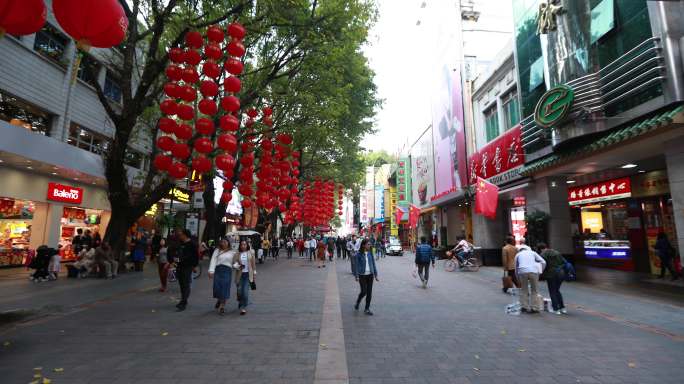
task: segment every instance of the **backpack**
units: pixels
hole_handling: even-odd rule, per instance
[[[563,263],[559,266],[557,267],[556,274],[564,276],[564,281],[576,281],[576,272],[574,266],[564,258],[563,259]]]

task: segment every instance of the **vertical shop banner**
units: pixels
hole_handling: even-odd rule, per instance
[[[395,214],[397,206],[397,190],[395,186],[390,186],[389,193],[390,197],[389,206],[390,228],[390,236],[398,236],[398,221]]]
[[[365,225],[368,221],[368,215],[367,194],[365,188],[360,189],[360,200],[359,198],[360,206],[360,223]]]
[[[398,159],[397,165],[396,176],[397,206],[406,207],[411,203],[411,163],[409,157],[403,157]],[[408,216],[407,214],[397,220],[397,225],[403,220],[408,220]]]
[[[413,203],[420,208],[428,205],[430,197],[434,195],[434,175],[433,148],[432,127],[429,127],[416,142],[411,149],[412,173],[412,181]]]
[[[366,167],[366,181],[365,185],[366,195],[366,201],[368,222],[371,222],[375,215],[375,207],[374,200],[375,193],[374,189],[375,183],[375,167],[371,166]]]
[[[445,198],[461,190],[467,184],[466,173],[466,163],[462,88],[460,71],[451,71],[449,65],[445,65],[442,70],[442,76],[439,80],[439,85],[434,95],[432,106],[432,115],[435,179],[435,193],[430,197],[431,201]]]
[[[374,186],[374,205],[375,203],[374,209],[374,213],[375,223],[380,223],[384,222],[384,216],[385,218],[384,209],[384,186],[379,184]]]
[[[519,173],[525,161],[524,153],[521,143],[521,128],[518,124],[482,148],[477,152],[470,156],[469,161],[469,182],[474,185],[479,177],[497,185],[506,183],[520,177]]]

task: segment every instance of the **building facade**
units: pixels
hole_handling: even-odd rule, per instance
[[[107,65],[118,58],[117,50],[93,49],[83,58],[72,82],[72,72],[76,56],[76,45],[60,28],[53,17],[48,0],[48,20],[44,28],[35,34],[21,37],[6,35],[0,41],[0,131],[3,137],[0,141],[0,246],[0,266],[21,264],[28,252],[43,244],[54,247],[65,245],[65,260],[73,257],[67,246],[78,228],[89,229],[103,234],[109,219],[109,206],[101,155],[107,151],[114,129],[91,84],[98,82],[114,108],[120,108],[121,88],[115,73]],[[143,138],[131,144],[126,160],[131,182],[140,170],[149,167],[150,141]]]
[[[631,1],[599,0],[557,1],[554,7],[540,8],[541,1],[514,0],[515,36],[515,61],[518,74],[521,116],[520,129],[525,164],[520,173],[527,181],[524,190],[526,214],[545,224],[534,230],[536,237],[550,242],[551,246],[579,261],[594,265],[639,272],[659,272],[660,264],[653,248],[657,236],[665,234],[679,251],[684,245],[684,174],[680,164],[684,157],[684,75],[680,41],[684,36],[684,3],[668,1]]]

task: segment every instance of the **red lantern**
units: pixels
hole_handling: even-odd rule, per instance
[[[178,111],[178,106],[176,102],[174,100],[170,99],[166,99],[160,103],[160,109],[163,114],[168,115],[175,115]]]
[[[265,139],[261,141],[261,148],[265,151],[271,151],[273,147],[273,143],[269,140]]]
[[[207,28],[207,36],[208,40],[215,43],[219,43],[223,41],[225,37],[224,38],[224,33],[222,29],[218,26],[216,25],[212,25]]]
[[[43,0],[4,0],[0,6],[0,39],[5,32],[13,35],[27,35],[32,34],[40,30],[46,22],[47,10]]]
[[[255,121],[254,119],[250,118],[248,118],[245,123],[245,125],[247,128],[251,128],[254,125]]]
[[[286,213],[287,208],[285,204],[281,203],[278,207],[279,211],[284,213],[285,211]]]
[[[193,135],[193,131],[191,126],[187,124],[177,124],[174,133],[177,138],[183,140],[189,140]]]
[[[230,76],[225,78],[224,83],[224,87],[227,92],[238,93],[241,89],[241,80],[234,76]]]
[[[300,152],[298,151],[294,151],[296,152],[292,152],[292,157],[295,158],[300,158]]]
[[[203,137],[202,137],[195,140],[194,145],[195,150],[201,153],[208,153],[212,151],[213,149],[213,145],[211,140],[207,138]]]
[[[170,176],[174,178],[179,179],[186,177],[188,173],[188,168],[183,164],[178,162],[174,162],[171,166],[168,171]]]
[[[224,69],[228,72],[233,75],[237,75],[241,74],[244,68],[244,64],[240,61],[234,58],[231,58],[227,59],[224,65]]]
[[[271,127],[273,126],[273,122],[270,116],[265,116],[262,120],[263,124],[269,127]]]
[[[264,107],[262,111],[265,116],[271,116],[273,111],[271,107]]]
[[[211,58],[209,59],[217,60],[221,59],[222,55],[222,51],[220,46],[216,43],[209,43],[205,48],[205,53],[206,57]]]
[[[158,124],[160,130],[166,133],[172,133],[175,131],[177,124],[173,119],[167,117],[163,117],[159,119]]]
[[[237,149],[237,140],[235,136],[231,134],[223,134],[218,136],[217,141],[218,146],[222,149],[230,153],[234,153]]]
[[[240,159],[240,163],[245,167],[248,167],[253,165],[254,161],[254,153],[243,153],[243,154]]]
[[[189,49],[184,52],[184,62],[189,65],[193,66],[197,66],[200,62],[201,60],[201,56],[200,54],[197,50]]]
[[[292,136],[291,136],[287,134],[283,134],[281,133],[276,136],[277,141],[278,141],[283,144],[287,145],[292,144],[293,141]]]
[[[171,150],[173,157],[180,160],[184,160],[186,159],[190,156],[191,152],[189,146],[185,143],[174,143],[173,147]]]
[[[125,36],[128,25],[128,20],[118,0],[53,0],[52,5],[55,17],[65,32],[78,42],[79,47],[87,51],[89,47],[110,48],[121,43]]]
[[[174,47],[169,50],[169,58],[171,62],[176,63],[182,63],[185,59],[184,50],[178,47]]]
[[[192,167],[195,171],[200,173],[204,173],[208,172],[211,168],[211,162],[207,157],[203,155],[199,155],[192,160]]]
[[[221,200],[222,202],[227,204],[228,203],[232,200],[232,195],[233,194],[224,192],[221,196]]]
[[[230,24],[229,25],[227,29],[228,34],[232,37],[239,40],[245,37],[246,31],[244,27],[239,23],[235,22]]]
[[[226,154],[221,154],[215,157],[215,161],[216,167],[221,170],[233,169],[235,165],[235,160],[232,155]],[[226,181],[224,184],[224,189],[232,189],[232,182]],[[226,183],[230,183],[230,188],[226,188]]]
[[[187,46],[192,48],[197,49],[201,48],[203,44],[203,38],[201,33],[197,31],[191,31],[186,34],[185,38],[185,42]]]
[[[217,95],[219,90],[218,86],[214,81],[210,80],[203,80],[200,85],[200,91],[204,97],[213,97]]]
[[[252,201],[250,199],[246,198],[244,198],[241,203],[241,205],[245,208],[250,208],[252,205]]]
[[[159,154],[155,156],[153,163],[156,169],[160,171],[168,171],[170,168],[173,162],[171,157]]]
[[[166,67],[165,73],[168,78],[174,81],[181,81],[183,72],[182,67],[181,67],[177,65],[173,64],[170,65]]]
[[[188,67],[183,69],[182,74],[182,80],[186,82],[187,83],[195,83],[199,81],[199,75],[195,69],[191,67]]]
[[[157,140],[157,147],[165,151],[169,151],[172,149],[175,142],[170,136],[160,136]]]
[[[233,185],[232,181],[228,180],[227,180],[223,182],[223,187],[224,191],[230,191],[233,189]]]
[[[212,61],[207,61],[203,64],[202,69],[202,71],[207,77],[214,78],[214,79],[220,76],[221,72],[221,69],[219,65]]]
[[[215,130],[213,121],[207,118],[200,118],[196,120],[195,126],[196,130],[199,134],[206,135],[208,136],[213,134]]]
[[[231,115],[224,115],[220,118],[219,122],[220,126],[223,131],[227,131],[234,132],[238,130],[239,126],[239,121],[235,116]]]
[[[164,85],[164,93],[169,97],[174,98],[178,98],[181,94],[181,88],[177,83],[173,82],[169,82]]]
[[[191,105],[183,104],[179,104],[177,108],[177,114],[180,119],[185,120],[191,120],[193,119],[195,115],[194,110]]]
[[[221,99],[221,106],[225,111],[232,112],[237,112],[240,108],[240,101],[237,97],[230,95],[232,96],[227,96]]]
[[[229,53],[234,56],[240,57],[245,54],[245,46],[238,40],[234,40],[229,43],[228,44],[228,53]]]
[[[189,102],[193,102],[197,99],[197,94],[196,89],[189,85],[185,85],[181,87],[180,86],[181,92],[180,90],[181,94],[180,96],[184,101]]]
[[[251,185],[243,184],[242,184],[238,187],[238,191],[244,196],[251,196],[253,192]]]
[[[251,108],[247,110],[246,114],[251,118],[256,118],[258,115],[258,111],[256,109],[252,108]]]
[[[208,99],[205,98],[200,101],[198,107],[201,113],[212,116],[216,114],[218,112],[218,108],[215,101]]]

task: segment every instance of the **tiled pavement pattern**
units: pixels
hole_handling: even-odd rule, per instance
[[[378,262],[381,281],[374,286],[373,318],[354,311],[352,305],[359,288],[349,272],[349,262],[336,264],[349,379],[353,383],[684,383],[684,333],[682,329],[684,305],[656,298],[601,290],[577,283],[562,286],[571,314],[561,317],[549,314],[512,316],[504,314],[504,307],[514,299],[500,291],[499,269],[481,269],[478,273],[444,272],[440,265],[431,275],[431,287],[425,291],[411,275],[411,256],[389,257]],[[328,269],[319,270],[300,260],[282,260],[258,266],[257,291],[252,291],[252,304],[246,317],[238,317],[234,299],[230,305],[231,312],[221,319],[212,310],[210,281],[204,276],[196,282],[187,312],[175,313],[173,305],[177,289],[165,294],[157,293],[153,272],[141,276],[129,275],[113,281],[61,281],[50,287],[53,295],[24,281],[2,287],[29,301],[34,290],[40,292],[38,304],[51,301],[68,309],[71,302],[79,308],[51,317],[43,317],[0,332],[0,383],[31,383],[36,367],[55,383],[313,383],[316,364]],[[2,294],[0,311],[20,305]]]

